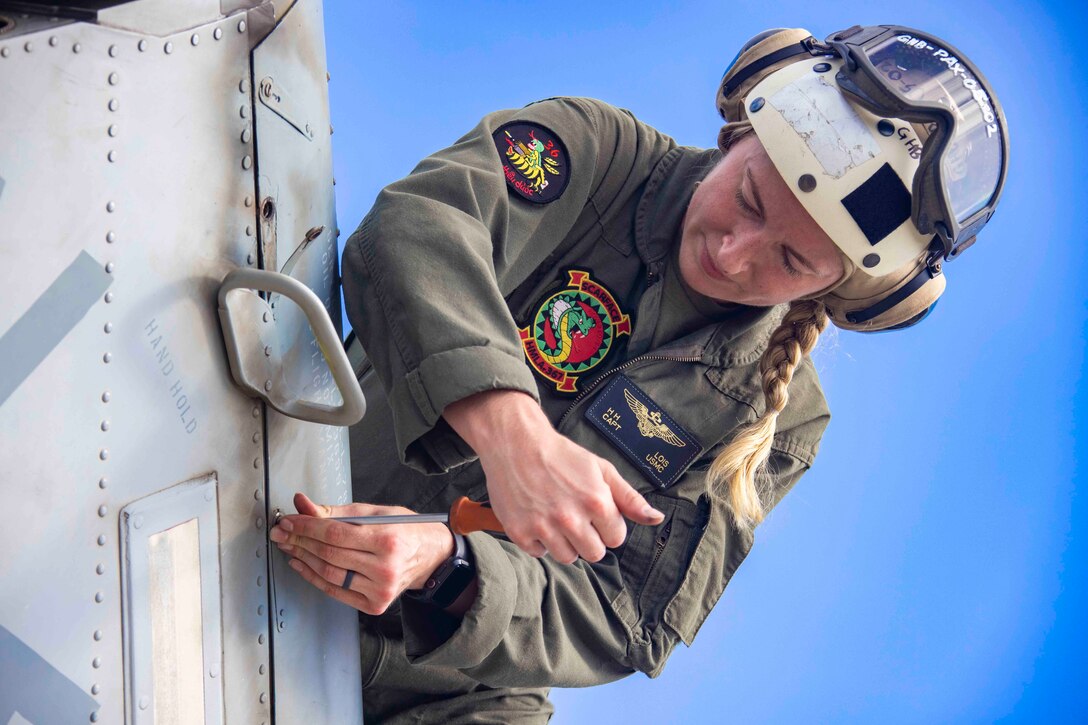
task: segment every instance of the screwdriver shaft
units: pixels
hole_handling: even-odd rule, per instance
[[[449,519],[449,514],[405,514],[403,515],[386,515],[351,517],[333,517],[329,519],[358,525],[429,523],[447,523]]]

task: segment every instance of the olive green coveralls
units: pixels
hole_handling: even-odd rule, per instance
[[[499,723],[546,722],[552,711],[546,688],[587,686],[614,681],[637,670],[657,677],[677,642],[690,643],[752,545],[752,536],[733,527],[726,505],[705,496],[705,470],[738,426],[753,420],[764,409],[757,362],[785,309],[721,305],[691,316],[667,285],[685,210],[695,186],[721,157],[719,151],[682,147],[627,112],[592,99],[562,97],[488,115],[467,135],[421,162],[409,176],[387,187],[345,247],[343,283],[349,318],[370,358],[357,369],[368,401],[368,415],[350,431],[354,500],[444,512],[458,496],[486,499],[485,478],[473,452],[440,417],[446,405],[481,391],[512,388],[534,396],[559,432],[616,465],[618,472],[666,516],[657,527],[629,524],[628,540],[598,562],[567,565],[531,557],[500,536],[479,532],[466,537],[479,579],[478,597],[462,621],[432,607],[404,599],[380,617],[362,616],[364,711],[368,722]],[[631,335],[617,336],[613,356],[577,381],[578,397],[567,396],[529,366],[518,334],[570,270],[588,270],[631,318]],[[584,416],[601,389],[617,374],[626,375],[703,449],[673,484],[660,488]],[[811,464],[830,416],[814,369],[807,357],[791,383],[789,404],[780,416],[768,470],[775,504]],[[565,190],[550,203],[532,203],[510,188],[493,133],[513,120],[537,124],[560,138],[570,159]]]

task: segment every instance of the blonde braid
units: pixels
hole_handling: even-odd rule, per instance
[[[760,370],[766,409],[760,418],[740,430],[729,445],[718,455],[709,469],[707,479],[708,492],[711,497],[719,496],[727,489],[734,521],[741,530],[755,528],[764,518],[763,503],[755,482],[756,476],[769,458],[776,427],[777,416],[785,407],[789,399],[788,386],[798,365],[813,348],[829,321],[824,304],[815,300],[795,301],[773,334],[760,361]]]

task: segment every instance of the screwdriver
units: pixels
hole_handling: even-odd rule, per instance
[[[488,531],[504,533],[504,528],[488,503],[479,503],[471,501],[468,497],[462,496],[453,503],[449,513],[437,514],[409,514],[348,517],[331,517],[327,519],[358,525],[441,523],[446,524],[454,533],[462,535],[478,531]],[[274,524],[278,523],[283,514],[277,511]]]

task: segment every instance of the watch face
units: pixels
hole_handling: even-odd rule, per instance
[[[446,577],[432,597],[433,603],[441,607],[449,606],[458,598],[475,576],[474,567],[466,561],[460,559],[455,561],[455,565]]]

